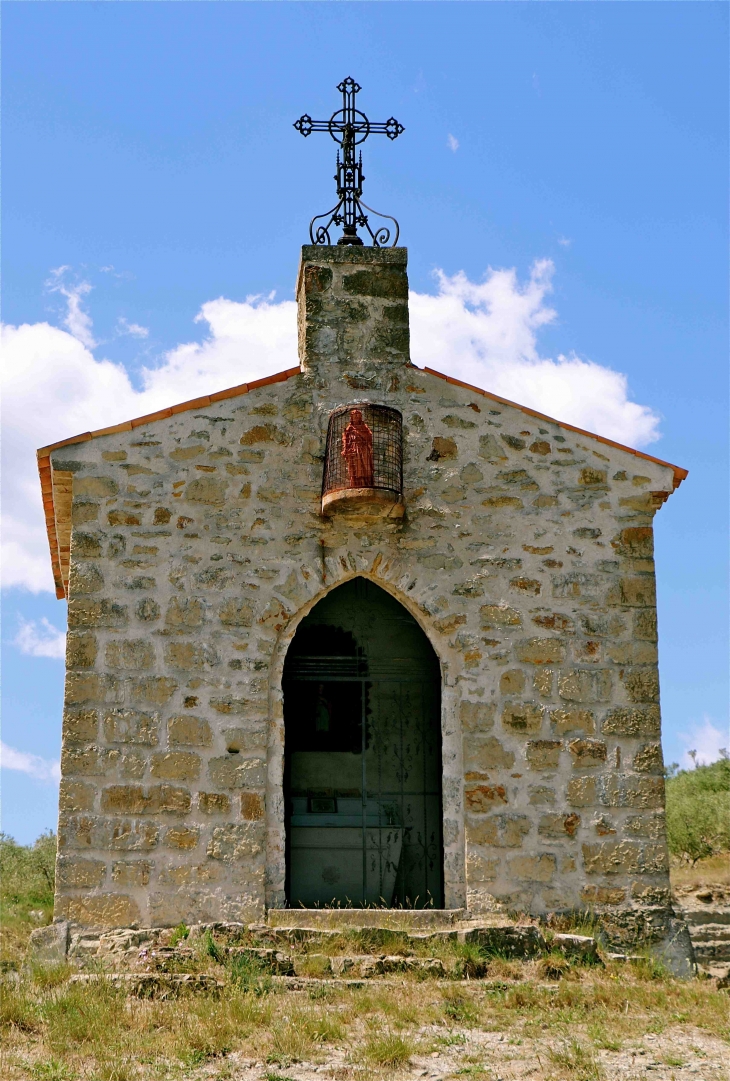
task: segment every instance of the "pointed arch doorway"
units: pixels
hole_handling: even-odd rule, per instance
[[[287,652],[283,676],[285,737],[286,891],[290,907],[352,906],[443,907],[442,768],[440,715],[441,681],[439,661],[424,632],[401,604],[371,581],[358,577],[330,591],[302,621]]]

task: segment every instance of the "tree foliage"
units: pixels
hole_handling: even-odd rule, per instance
[[[699,859],[730,850],[730,760],[723,758],[713,764],[688,770],[679,770],[668,777],[666,785],[666,805],[668,846],[671,855],[694,863]]]
[[[55,833],[49,831],[40,835],[32,845],[25,846],[17,844],[9,835],[0,833],[0,899],[3,909],[12,908],[52,908],[53,902],[57,840]]]

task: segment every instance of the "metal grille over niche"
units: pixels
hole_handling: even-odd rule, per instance
[[[336,492],[362,498],[367,493],[390,493],[390,504],[400,506],[402,498],[402,416],[398,410],[384,406],[359,403],[338,408],[330,416],[328,429],[322,491],[323,507],[337,500]]]

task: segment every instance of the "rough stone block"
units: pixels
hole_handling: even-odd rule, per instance
[[[134,923],[139,923],[141,918],[137,903],[128,895],[108,893],[82,897],[60,895],[56,902],[57,913],[71,922],[80,924],[85,927],[92,927],[103,929],[129,926]]]
[[[88,497],[94,497],[107,498],[118,494],[118,485],[113,479],[107,476],[88,476],[86,477],[76,476],[73,482],[73,493],[75,498]]]
[[[169,718],[167,723],[168,741],[169,746],[193,746],[206,747],[211,745],[213,737],[211,727],[207,720],[193,715],[182,715]]]
[[[233,861],[252,858],[260,855],[263,849],[264,834],[261,825],[245,824],[230,824],[214,827],[207,849],[208,857],[215,859]]]
[[[634,770],[639,772],[663,774],[664,765],[661,744],[659,743],[642,744],[634,756],[632,765]]]
[[[657,642],[657,619],[655,610],[652,608],[634,612],[634,637],[637,639],[646,640],[652,642]]]
[[[222,793],[214,793],[200,792],[198,795],[198,807],[201,812],[207,814],[227,814],[230,810],[230,797]]]
[[[173,597],[169,603],[165,615],[165,623],[166,627],[177,630],[187,630],[197,628],[203,625],[205,621],[205,607],[203,601],[195,597]]]
[[[534,770],[552,770],[558,767],[560,760],[560,753],[563,745],[560,741],[544,740],[533,740],[526,743],[526,757],[529,767]]]
[[[543,711],[541,706],[533,703],[521,702],[513,702],[505,705],[502,714],[502,723],[504,727],[514,732],[525,733],[537,733],[542,726]]]
[[[158,846],[159,838],[159,827],[154,823],[142,821],[119,821],[109,820],[110,838],[108,847],[116,851],[149,851]]]
[[[45,927],[37,928],[30,933],[29,955],[34,961],[56,964],[66,962],[69,943],[69,921],[56,918],[52,923]]]
[[[63,778],[60,783],[59,808],[62,812],[76,813],[93,811],[97,788],[94,785],[77,781],[73,781]]]
[[[501,859],[492,854],[489,849],[481,849],[473,845],[469,845],[467,851],[466,869],[467,881],[471,884],[494,881],[498,876]]]
[[[601,806],[616,807],[627,807],[637,809],[650,809],[659,808],[664,805],[664,776],[630,776],[611,774],[599,778],[599,801]]]
[[[467,732],[485,732],[491,730],[494,724],[496,704],[490,703],[467,701],[461,701],[459,708],[459,715],[462,727]]]
[[[56,881],[57,889],[74,888],[94,889],[101,886],[106,876],[106,866],[104,861],[66,855],[60,855],[57,861],[56,870]]]
[[[93,668],[96,661],[98,646],[96,636],[90,632],[78,632],[68,631],[66,639],[66,663],[68,668]]]
[[[545,814],[541,816],[538,825],[538,833],[543,836],[555,838],[573,837],[581,823],[581,819],[579,815],[573,812],[568,814],[556,813]]]
[[[185,490],[185,497],[188,502],[214,506],[222,506],[226,503],[228,483],[226,479],[221,477],[204,476],[196,478],[188,483]]]
[[[478,785],[470,784],[465,787],[464,796],[466,808],[470,813],[485,813],[491,811],[501,804],[506,804],[508,800],[505,787],[501,785],[490,785],[484,784]]]
[[[550,805],[555,805],[557,797],[556,790],[552,787],[541,785],[533,785],[528,787],[529,797],[529,804],[537,806]]]
[[[242,758],[238,755],[228,755],[211,759],[208,764],[208,773],[211,783],[216,787],[230,790],[264,786],[266,781],[266,770],[265,763],[262,759],[254,758]]]
[[[137,670],[153,668],[155,663],[155,654],[153,644],[146,639],[123,640],[108,641],[105,653],[105,662],[108,667],[129,670]]]
[[[650,705],[642,707],[617,708],[609,711],[606,715],[601,726],[601,731],[603,735],[638,737],[644,737],[659,736],[661,727],[659,705]]]
[[[505,604],[488,604],[480,607],[480,612],[481,628],[485,630],[522,625],[522,618],[519,612],[515,609]]]
[[[648,574],[623,578],[613,587],[609,591],[607,597],[607,603],[614,606],[654,608],[656,604],[656,588],[654,574]]]
[[[103,726],[105,738],[109,743],[125,743],[149,746],[155,746],[159,744],[159,717],[157,713],[149,713],[126,709],[115,709],[104,713]]]
[[[79,710],[64,710],[63,717],[63,737],[66,742],[90,742],[96,740],[98,733],[98,712],[94,709],[81,709]]]
[[[231,598],[224,603],[219,610],[219,618],[222,624],[226,626],[245,627],[251,627],[253,623],[254,613],[253,607],[243,599],[239,598]]]
[[[115,861],[112,865],[112,880],[119,886],[123,888],[135,888],[148,886],[150,879],[152,864],[149,860],[131,860],[129,861]]]
[[[635,841],[621,840],[600,842],[582,845],[585,870],[587,874],[614,874],[631,875],[639,873],[653,874],[668,870],[668,859],[665,845],[643,845]]]
[[[111,600],[72,596],[69,600],[68,607],[68,624],[70,628],[79,627],[116,628],[125,626],[128,621],[128,608]]]
[[[623,528],[612,540],[611,545],[620,556],[631,558],[652,558],[654,553],[653,538],[653,529],[649,526]]]
[[[552,697],[553,692],[554,672],[550,669],[539,669],[534,673],[533,680],[533,689],[540,697],[547,698]]]
[[[614,887],[594,885],[585,885],[581,891],[581,899],[585,904],[592,905],[615,905],[622,904],[626,898],[626,890],[621,887]]]
[[[170,785],[160,784],[146,789],[139,785],[118,785],[110,786],[102,790],[101,807],[103,813],[136,815],[143,814],[188,814],[191,804],[191,796],[187,790]]]
[[[666,836],[666,821],[664,813],[661,811],[655,814],[645,813],[628,817],[624,823],[624,831],[628,836],[645,838],[654,841],[663,840]]]
[[[200,831],[198,827],[175,826],[166,830],[163,843],[168,847],[185,851],[190,851],[197,847],[200,836]]]
[[[66,677],[65,692],[65,706],[70,706],[100,703],[122,703],[124,696],[124,685],[116,676],[89,672],[68,672]]]
[[[523,693],[525,686],[525,675],[523,671],[519,669],[513,669],[503,673],[500,678],[500,693],[504,695],[518,695]]]
[[[187,782],[196,781],[199,775],[201,764],[200,757],[192,752],[170,751],[152,755],[150,772],[153,777],[163,780],[169,780]]]
[[[558,693],[561,698],[567,701],[581,703],[603,702],[610,701],[612,690],[612,672],[607,669],[575,669],[567,673],[560,675],[558,681]]]
[[[469,843],[479,845],[491,845],[495,847],[521,847],[531,828],[531,821],[528,816],[522,815],[496,814],[486,818],[481,817],[475,818],[468,817],[466,824],[466,836]]]
[[[476,772],[483,773],[496,769],[510,769],[514,764],[514,753],[508,750],[494,737],[479,738],[475,737],[465,737],[463,745],[464,751],[464,767],[467,774]]]
[[[623,670],[620,674],[630,700],[638,703],[659,701],[659,680],[658,671],[652,667],[634,667]]]
[[[91,563],[71,561],[69,580],[69,595],[74,596],[95,593],[104,588],[104,577],[98,565]]]
[[[244,820],[251,821],[257,821],[264,818],[265,810],[264,798],[262,794],[255,792],[242,792],[240,804],[241,816]]]
[[[595,777],[581,777],[571,779],[568,783],[566,790],[566,798],[569,806],[576,807],[588,807],[595,806],[597,802],[597,790]]]
[[[129,680],[129,690],[130,698],[133,704],[165,705],[179,687],[177,681],[169,677],[148,676]]]
[[[518,659],[523,662],[538,665],[558,664],[564,661],[566,653],[566,644],[559,638],[543,638],[535,637],[520,641],[515,644],[515,653]]]
[[[607,761],[607,746],[603,741],[592,739],[576,739],[569,742],[568,748],[573,760],[573,768],[581,768],[601,766]]]
[[[554,855],[546,853],[532,856],[517,856],[512,858],[509,863],[509,873],[519,880],[526,880],[543,883],[551,882],[557,868],[557,861]]]
[[[63,777],[79,776],[104,776],[114,772],[118,764],[119,752],[95,745],[87,746],[71,745],[63,748],[61,756],[61,769]]]
[[[552,729],[555,735],[561,736],[576,733],[590,735],[595,732],[595,719],[593,714],[590,710],[576,709],[560,709],[551,711],[550,716]]]

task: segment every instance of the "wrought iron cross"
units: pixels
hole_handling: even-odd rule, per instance
[[[331,210],[314,217],[310,223],[310,238],[313,244],[328,245],[332,243],[329,230],[332,225],[343,227],[343,236],[337,241],[337,245],[363,245],[363,240],[357,234],[357,226],[367,230],[375,247],[387,246],[391,238],[391,229],[384,226],[372,230],[366,211],[393,222],[395,233],[391,246],[395,246],[399,236],[399,225],[393,217],[377,212],[362,202],[363,171],[361,151],[356,155],[356,148],[372,133],[384,134],[393,141],[406,129],[393,117],[383,123],[372,123],[356,106],[356,95],[362,88],[349,76],[336,87],[342,94],[342,108],[338,110],[326,121],[315,121],[306,113],[293,126],[306,138],[314,131],[327,131],[338,145],[336,179],[338,202]],[[324,223],[315,227],[315,223],[326,218]]]

